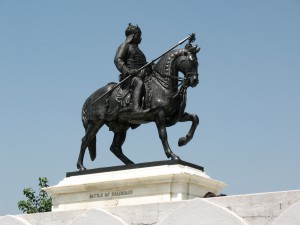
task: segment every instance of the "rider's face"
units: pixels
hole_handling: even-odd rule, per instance
[[[142,39],[141,37],[141,33],[139,32],[135,34],[132,40],[132,42],[136,44],[140,44]]]

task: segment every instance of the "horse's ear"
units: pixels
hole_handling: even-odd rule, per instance
[[[191,49],[192,45],[189,43],[188,42],[185,46],[186,51],[187,50]]]
[[[195,51],[196,55],[201,49],[200,46],[199,48],[198,46]]]
[[[190,51],[188,52],[195,53],[197,46],[198,45],[194,46],[192,46],[187,50]]]

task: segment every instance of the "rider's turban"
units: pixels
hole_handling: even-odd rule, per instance
[[[129,23],[127,29],[126,27],[125,33],[126,37],[132,34],[135,34],[139,32],[141,33],[141,31],[139,27],[138,26],[137,24],[136,26],[131,24],[132,23]]]
[[[134,34],[139,33],[141,33],[141,31],[139,27],[138,26],[137,24],[136,26],[131,24],[130,22],[128,25],[128,26],[125,31],[126,41],[127,43],[131,42],[132,38],[133,38]]]

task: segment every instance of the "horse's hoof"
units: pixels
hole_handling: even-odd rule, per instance
[[[181,137],[178,141],[178,146],[181,147],[187,143],[187,141],[186,137]]]
[[[83,165],[79,164],[77,164],[77,167],[79,171],[83,171],[87,170]]]
[[[173,159],[171,160],[180,161],[181,160],[179,156],[175,155],[174,154],[171,158]]]
[[[88,170],[84,167],[82,167],[78,170],[81,171],[85,171]]]

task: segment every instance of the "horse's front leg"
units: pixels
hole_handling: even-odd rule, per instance
[[[172,159],[173,160],[180,160],[180,158],[172,152],[172,151],[169,145],[168,140],[166,128],[165,121],[165,111],[162,109],[160,109],[157,114],[156,116],[156,120],[155,120],[159,135],[160,139],[161,139],[164,150],[167,157]]]
[[[191,127],[189,131],[185,137],[181,137],[178,141],[178,144],[181,148],[181,146],[185,145],[192,139],[196,129],[199,123],[199,119],[197,115],[191,114],[185,112],[181,118],[180,118],[179,122],[184,122],[191,121],[192,123]]]

